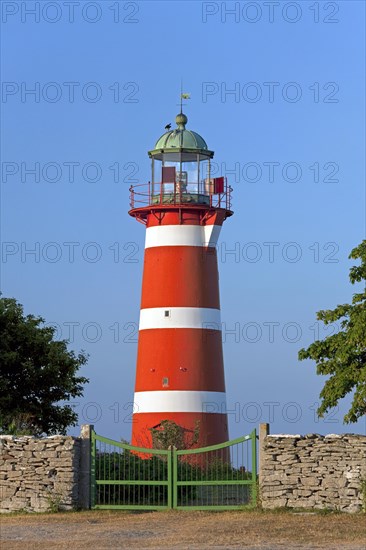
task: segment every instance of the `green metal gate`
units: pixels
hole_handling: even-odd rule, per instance
[[[257,473],[256,460],[256,433],[254,429],[251,434],[225,443],[204,448],[188,450],[173,450],[173,507],[177,509],[236,509],[244,506],[256,504]]]
[[[172,448],[168,450],[149,449],[136,447],[100,436],[92,431],[92,465],[91,474],[92,508],[119,509],[147,509],[160,510],[173,508],[178,509],[197,509],[204,510],[227,509],[236,509],[256,504],[257,472],[256,449],[256,429],[251,434],[225,443],[199,449],[179,450]]]
[[[172,508],[172,471],[171,450],[161,450],[141,448],[118,442],[98,435],[93,430],[91,450],[92,454],[91,467],[91,507],[99,509],[150,509],[155,510]]]

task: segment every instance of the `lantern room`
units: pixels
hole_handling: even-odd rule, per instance
[[[215,153],[209,151],[205,140],[197,133],[186,129],[187,119],[185,114],[181,113],[176,116],[176,129],[167,132],[160,137],[155,146],[155,150],[149,151],[149,155],[152,160],[152,198],[159,196],[162,190],[163,202],[167,203],[178,198],[183,202],[189,202],[208,203],[210,191],[210,174],[211,170],[210,161]]]
[[[152,206],[165,205],[202,205],[208,207],[225,208],[230,216],[230,201],[231,187],[227,187],[226,178],[222,177],[212,178],[212,170],[211,161],[214,155],[213,151],[209,150],[205,140],[197,133],[186,128],[188,119],[184,113],[180,112],[176,117],[176,128],[168,130],[158,139],[153,150],[148,152],[151,162],[151,181],[147,184],[142,184],[130,187],[132,215],[133,209],[140,209],[148,205]]]

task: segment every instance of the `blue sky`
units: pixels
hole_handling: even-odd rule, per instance
[[[38,314],[58,326],[58,336],[70,339],[70,349],[85,349],[91,357],[83,373],[91,379],[77,405],[80,422],[94,422],[98,433],[115,438],[130,439],[130,417],[133,394],[144,240],[144,227],[128,216],[130,184],[150,180],[148,152],[178,111],[180,84],[192,95],[185,108],[189,128],[199,132],[215,152],[217,175],[226,175],[232,185],[234,216],[225,223],[218,248],[225,365],[230,437],[246,434],[260,422],[271,421],[272,433],[340,433],[346,431],[365,432],[365,421],[348,427],[341,424],[349,399],[325,419],[317,420],[315,410],[323,379],[315,375],[315,364],[296,360],[299,349],[328,334],[316,319],[316,311],[349,301],[355,289],[348,281],[349,251],[364,238],[365,211],[364,162],[364,58],[365,10],[363,2],[198,2],[103,2],[2,2],[2,292],[23,303],[26,313]]]

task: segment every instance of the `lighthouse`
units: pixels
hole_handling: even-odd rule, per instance
[[[158,139],[153,150],[148,152],[151,162],[151,182],[130,187],[131,208],[129,214],[146,226],[144,259],[132,430],[132,444],[141,447],[154,447],[152,432],[163,428],[168,420],[178,426],[191,446],[199,447],[217,444],[228,440],[228,431],[220,312],[219,283],[216,246],[223,223],[231,214],[231,188],[224,177],[213,178],[211,162],[215,152],[209,150],[205,140],[197,133],[187,128],[188,119],[182,110],[176,117],[176,128],[169,129]]]

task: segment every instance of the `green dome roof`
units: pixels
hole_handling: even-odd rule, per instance
[[[177,115],[176,120],[177,128],[164,133],[157,141],[154,148],[154,150],[183,148],[188,149],[207,150],[208,148],[204,139],[196,132],[186,129],[185,126],[188,120],[186,116],[182,113]]]

